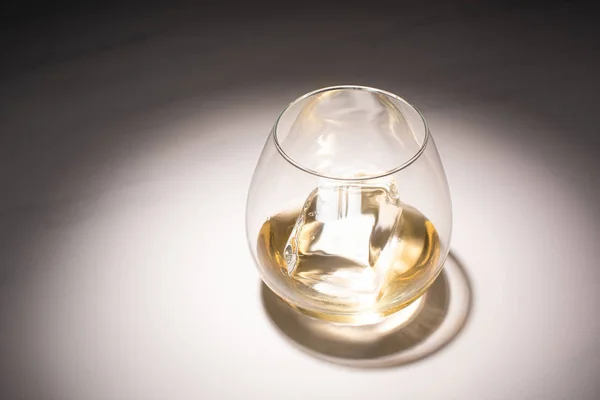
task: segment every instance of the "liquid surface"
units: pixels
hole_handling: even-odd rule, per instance
[[[399,201],[395,186],[389,182],[380,184],[332,186],[323,185],[311,192],[301,209],[279,213],[269,218],[262,226],[258,240],[258,256],[271,283],[279,288],[278,294],[293,305],[313,313],[352,316],[366,313],[384,316],[397,311],[417,298],[427,289],[439,272],[440,242],[434,225],[418,210]]]

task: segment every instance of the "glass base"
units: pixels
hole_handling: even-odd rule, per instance
[[[292,304],[280,298],[280,299],[290,307],[305,315],[314,319],[336,324],[357,327],[367,327],[382,324],[386,326],[400,327],[409,322],[420,310],[427,296],[428,287],[419,294],[412,300],[384,313],[376,312],[366,312],[354,314],[340,314],[326,313],[319,311],[303,308]]]
[[[267,315],[277,329],[295,345],[313,356],[340,364],[362,367],[381,367],[405,364],[428,356],[446,345],[460,332],[466,321],[470,310],[471,298],[471,290],[468,278],[462,266],[451,253],[446,262],[443,271],[423,295],[406,307],[384,318],[376,315],[372,322],[365,318],[353,323],[332,321],[329,316],[311,313],[305,310],[301,311],[284,302],[264,284],[262,288],[262,300]]]

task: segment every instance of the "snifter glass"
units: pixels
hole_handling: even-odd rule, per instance
[[[408,306],[424,294],[439,274],[448,255],[452,223],[450,194],[442,163],[424,117],[410,104],[396,95],[382,90],[360,86],[337,86],[320,89],[301,96],[286,107],[277,120],[267,140],[255,170],[247,198],[246,223],[248,241],[262,280],[278,296],[294,308],[316,318],[351,324],[372,324]]]

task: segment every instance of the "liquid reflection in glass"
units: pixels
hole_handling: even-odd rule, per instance
[[[262,300],[267,316],[279,331],[296,346],[316,357],[339,364],[357,367],[388,367],[402,365],[420,360],[440,350],[453,340],[466,324],[472,302],[472,294],[468,276],[462,265],[454,255],[450,253],[443,270],[427,292],[419,299],[404,309],[377,323],[368,325],[352,325],[336,323],[310,317],[296,310],[276,296],[266,285],[262,284]]]

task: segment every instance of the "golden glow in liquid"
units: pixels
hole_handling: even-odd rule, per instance
[[[435,227],[422,213],[398,200],[394,185],[385,184],[321,186],[310,194],[301,209],[282,212],[271,217],[263,224],[258,236],[258,254],[261,264],[266,268],[269,280],[281,289],[279,295],[304,312],[322,318],[339,321],[365,323],[388,315],[404,307],[422,295],[433,281],[439,271],[440,242]],[[302,300],[301,306],[288,297]]]

